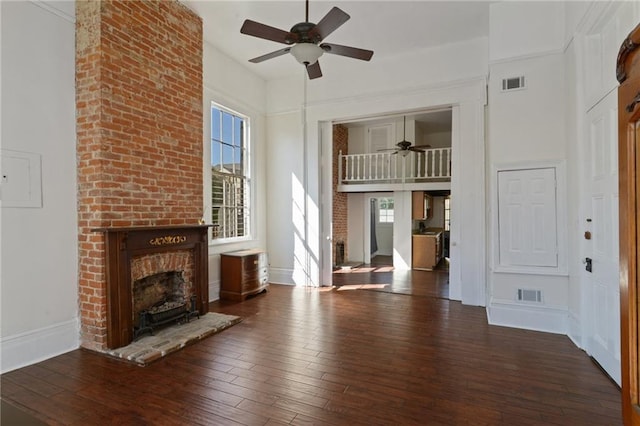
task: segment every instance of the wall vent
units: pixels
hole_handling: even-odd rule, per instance
[[[502,91],[520,90],[525,88],[525,77],[523,76],[516,77],[506,78],[502,80]]]
[[[542,294],[541,290],[521,289],[517,289],[517,301],[527,302],[542,303]]]

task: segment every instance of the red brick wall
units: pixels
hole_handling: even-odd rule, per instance
[[[339,154],[341,150],[343,154],[348,154],[348,129],[342,125],[333,125],[333,212],[332,217],[333,223],[334,259],[334,265],[336,261],[336,251],[337,243],[341,241],[344,242],[345,251],[344,254],[344,261],[348,260],[347,243],[347,220],[348,214],[347,193],[337,192],[338,179],[339,177],[338,164]]]
[[[100,350],[106,347],[106,297],[103,235],[91,229],[103,227],[138,226],[177,224],[196,224],[203,214],[203,145],[202,20],[178,1],[117,1],[93,0],[76,2],[76,86],[79,244],[79,298],[81,322],[81,343],[85,348]]]

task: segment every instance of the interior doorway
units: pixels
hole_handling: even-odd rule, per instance
[[[394,223],[394,200],[393,193],[376,193],[365,195],[365,207],[363,224],[366,231],[362,233],[364,238],[363,244],[364,246],[364,263],[367,264],[375,263],[375,259],[378,255],[384,258],[393,257]]]

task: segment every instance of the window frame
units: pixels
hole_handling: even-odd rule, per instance
[[[378,197],[376,217],[377,221],[377,225],[382,226],[393,226],[395,219],[395,202],[394,197]],[[388,212],[389,210],[393,211],[393,220],[389,221],[387,220],[382,221],[383,215],[382,214],[382,200],[386,200],[387,204],[391,199],[394,208],[392,209],[383,209]],[[383,216],[387,219],[388,219],[388,213]]]
[[[208,128],[205,153],[208,157],[203,159],[205,167],[208,171],[205,175],[205,198],[206,202],[205,217],[210,219],[205,222],[213,224],[213,206],[212,202],[213,188],[212,182],[214,173],[213,170],[213,155],[212,151],[213,145],[213,121],[212,116],[213,108],[232,115],[241,119],[244,125],[241,131],[243,132],[243,143],[244,157],[242,158],[243,166],[243,172],[242,174],[248,194],[244,198],[244,202],[243,209],[247,210],[244,214],[246,231],[244,236],[223,237],[214,237],[214,233],[213,228],[209,234],[209,245],[214,246],[253,240],[255,239],[255,214],[253,206],[255,206],[255,182],[253,177],[255,166],[252,153],[253,149],[253,140],[251,135],[252,119],[250,115],[231,108],[222,103],[212,100],[209,103],[207,111],[208,115]]]

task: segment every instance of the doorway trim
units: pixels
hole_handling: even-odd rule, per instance
[[[403,111],[425,110],[446,107],[452,107],[452,171],[451,192],[456,208],[452,210],[452,229],[451,240],[452,262],[450,270],[450,298],[469,305],[486,306],[487,285],[486,230],[485,143],[484,125],[487,94],[486,89],[486,77],[482,77],[395,93],[384,93],[358,98],[350,98],[328,102],[324,101],[310,102],[307,109],[309,152],[321,152],[321,160],[309,165],[310,189],[308,196],[322,205],[319,212],[320,223],[316,241],[309,241],[309,247],[316,247],[321,255],[318,281],[325,285],[331,285],[331,252],[332,172],[333,136],[331,123],[376,116],[396,114]],[[317,178],[317,189],[310,188],[314,184],[312,174]],[[459,259],[459,265],[453,264],[453,259]],[[454,229],[459,229],[457,235],[452,234]]]

